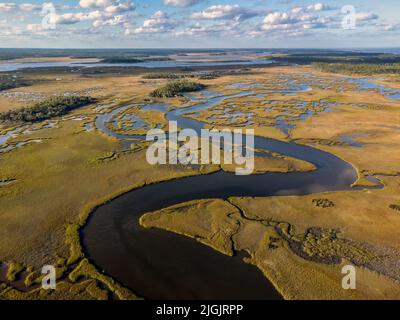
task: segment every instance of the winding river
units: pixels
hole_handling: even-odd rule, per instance
[[[133,290],[140,296],[150,299],[281,299],[281,296],[258,268],[243,262],[244,252],[232,257],[225,256],[206,246],[188,238],[162,230],[142,228],[139,224],[139,219],[144,213],[149,212],[194,199],[220,198],[225,199],[231,196],[248,196],[301,195],[324,191],[349,190],[357,178],[357,174],[352,166],[335,156],[326,152],[292,142],[288,143],[277,140],[255,137],[255,147],[311,162],[318,168],[312,172],[272,173],[247,176],[239,176],[221,171],[211,174],[162,182],[131,191],[96,209],[81,232],[81,239],[87,255],[98,268]],[[144,109],[164,111],[168,120],[175,120],[181,128],[191,128],[199,132],[204,124],[196,120],[185,118],[185,114],[212,107],[229,98],[253,94],[252,90],[239,93],[220,97],[204,91],[203,97],[207,97],[206,102],[192,101],[196,104],[168,111],[165,104],[146,105]],[[97,129],[120,139],[141,138],[114,134],[104,124],[127,107],[123,107],[118,111],[98,116],[96,123]]]

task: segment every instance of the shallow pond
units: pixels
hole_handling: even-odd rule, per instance
[[[365,92],[376,91],[382,95],[390,99],[396,100],[400,100],[400,90],[397,90],[389,87],[383,84],[377,83],[373,80],[378,80],[380,79],[362,78],[346,78],[347,81],[351,83],[355,83],[359,88],[360,91]]]

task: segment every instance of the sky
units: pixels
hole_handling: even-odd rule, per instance
[[[273,0],[59,0],[54,2],[33,0],[15,0],[11,2],[0,0],[0,47],[53,48],[329,48],[400,47],[400,0],[327,0],[323,2],[315,1]]]

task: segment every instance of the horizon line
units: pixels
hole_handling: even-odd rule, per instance
[[[327,50],[325,49],[338,50],[344,50],[375,49],[400,49],[400,46],[376,46],[354,47],[198,47],[194,48],[186,47],[142,47],[138,48],[128,47],[77,47],[1,47],[0,45],[0,50],[5,49],[31,49],[54,50],[76,50],[80,49],[87,50],[240,50],[244,49],[259,50],[277,50],[281,49],[288,50],[308,49]]]

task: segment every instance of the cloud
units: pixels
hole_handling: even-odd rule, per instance
[[[42,6],[34,4],[28,3],[23,3],[18,6],[20,10],[24,11],[29,12],[40,9]]]
[[[158,11],[152,15],[149,19],[146,19],[141,27],[137,28],[132,31],[129,30],[127,33],[131,33],[132,32],[136,34],[150,33],[154,33],[169,32],[174,30],[177,25],[177,22],[169,18],[167,14],[162,11]]]
[[[336,8],[326,4],[320,3],[314,3],[316,4],[309,5],[307,8],[308,11],[313,11],[317,12],[322,11],[334,10],[338,8]]]
[[[135,6],[134,6],[133,2],[128,2],[126,3],[120,3],[113,5],[108,6],[105,8],[105,12],[114,14],[117,13],[121,13],[135,10]]]
[[[362,22],[374,20],[378,19],[380,17],[376,14],[372,13],[361,12],[357,12],[359,13],[356,13],[356,18],[357,22]]]
[[[240,7],[239,5],[213,5],[202,11],[193,13],[191,16],[194,19],[207,19],[211,20],[216,19],[230,19],[243,20],[248,19],[254,17],[258,15],[258,13],[249,9]]]
[[[198,22],[193,25],[175,33],[176,36],[208,36],[212,35],[212,36],[235,35],[240,35],[239,28],[239,22],[231,21],[233,22],[226,22],[215,24],[208,25],[204,25]]]
[[[41,24],[29,24],[26,26],[26,30],[30,33],[38,35],[41,35],[46,34],[46,30],[44,29],[43,28]]]
[[[117,15],[107,19],[98,19],[94,21],[93,25],[94,27],[107,26],[116,26],[125,25],[129,23],[129,22],[126,16],[124,15]]]
[[[58,14],[51,18],[51,21],[57,25],[70,25],[87,21],[93,21],[93,27],[109,26],[130,25],[129,18],[130,14],[135,10],[134,2],[130,1],[123,2],[119,0],[81,0],[79,3],[80,7],[87,9],[91,8],[95,10],[89,12],[67,13],[59,15]]]
[[[115,5],[119,2],[115,0],[80,0],[79,5],[83,8],[104,8],[110,6]]]
[[[125,15],[111,15],[97,10],[87,13],[68,13],[60,15],[56,15],[51,18],[51,22],[55,23],[57,25],[70,25],[86,21],[93,21],[93,27],[108,26],[113,26],[129,24],[129,18]]]
[[[51,17],[51,22],[55,23],[57,25],[68,25],[77,23],[85,21],[93,21],[105,19],[107,17],[100,11],[96,10],[88,13],[68,13]]]
[[[112,14],[120,13],[135,10],[135,6],[133,2],[132,1],[122,2],[119,0],[80,0],[79,4],[80,6],[81,7],[86,9],[90,8],[94,8],[101,9],[106,12]]]
[[[0,11],[9,11],[14,10],[16,9],[18,5],[14,3],[0,3]]]
[[[338,8],[332,7],[332,6],[320,3],[316,3],[306,6],[296,6],[292,8],[290,12],[293,14],[297,14],[314,13],[326,11],[335,10]]]
[[[400,31],[400,23],[391,23],[389,24],[385,24],[381,25],[381,30],[386,31]]]
[[[204,1],[205,0],[163,0],[164,4],[168,6],[181,7],[189,7],[195,5]]]
[[[268,13],[258,28],[250,33],[254,36],[261,35],[264,33],[270,33],[295,36],[306,35],[308,30],[317,29],[322,29],[332,27],[336,18],[321,13],[325,11],[334,10],[335,8],[321,3],[318,3],[306,6],[297,6],[286,12],[281,12],[277,11]]]
[[[292,24],[296,23],[300,21],[298,17],[291,15],[285,12],[284,13],[278,12],[272,12],[274,13],[270,13],[264,18],[263,23],[264,26],[269,26],[287,24]]]
[[[37,4],[25,3],[20,4],[14,3],[8,2],[10,3],[0,3],[0,11],[5,11],[7,12],[12,11],[19,10],[23,11],[28,12],[35,10],[41,9],[42,6]]]

